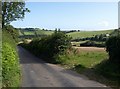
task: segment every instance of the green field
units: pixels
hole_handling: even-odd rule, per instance
[[[37,30],[37,31],[24,31],[24,34],[27,35],[35,35],[35,32],[38,34],[36,35],[42,35],[40,34],[45,35],[50,35],[55,31],[47,31],[41,30]],[[24,35],[20,32],[22,31],[19,31],[19,35]]]
[[[86,75],[88,78],[96,81],[100,82],[109,86],[116,86],[116,87],[120,86],[119,81],[117,78],[117,77],[119,74],[118,72],[118,74],[113,72],[115,69],[116,71],[116,65],[111,63],[107,63],[108,56],[107,52],[103,51],[93,51],[81,50],[83,51],[71,53],[63,55],[60,55],[59,58],[62,62],[61,63],[62,67],[63,66],[65,67],[63,68],[70,69],[77,71],[78,73]],[[117,89],[119,88],[114,88]]]
[[[108,33],[108,34],[112,32],[114,30],[105,30],[103,31],[88,31],[74,32],[69,33],[66,35],[69,35],[74,39],[82,37],[84,38],[85,37],[91,37],[97,35],[104,34]]]
[[[50,35],[55,31],[47,31],[40,30],[36,31],[38,33],[36,34],[41,34]]]
[[[91,37],[92,37],[96,35],[104,34],[108,34],[106,33],[110,34],[110,33],[114,31],[112,30],[105,30],[103,31],[87,31],[75,32],[71,32],[66,34],[69,35],[73,38],[72,39],[80,38]],[[28,31],[24,31],[24,35],[35,35],[35,32],[38,34],[36,35],[51,35],[54,31],[38,30],[36,31]],[[21,35],[23,35],[20,30],[19,33]]]
[[[81,65],[85,67],[86,68],[91,68],[95,66],[95,65],[100,63],[102,61],[106,59],[108,58],[106,57],[108,57],[106,52],[104,51],[99,52],[101,51],[94,51],[96,52],[90,51],[84,51],[82,50],[81,52],[73,54],[62,55],[61,54],[60,59],[63,60],[63,64],[67,66],[65,67],[73,68],[78,65]]]
[[[25,31],[24,34],[27,35],[35,35],[33,31]]]

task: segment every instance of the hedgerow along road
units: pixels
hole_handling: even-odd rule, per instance
[[[57,65],[51,64],[45,62],[39,58],[35,56],[23,48],[19,46],[18,47],[18,51],[20,59],[21,71],[22,72],[21,87],[107,87],[107,89],[111,89],[109,88],[105,85],[99,83],[95,81],[89,80],[86,76],[79,74],[74,71],[70,70],[67,70]]]

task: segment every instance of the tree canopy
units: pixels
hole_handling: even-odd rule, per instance
[[[10,2],[2,2],[2,27],[6,26],[4,25],[10,24],[10,22],[15,21],[19,19],[23,19],[25,15],[25,12],[30,12],[30,10],[29,9],[25,7],[25,2],[12,2],[8,1]]]

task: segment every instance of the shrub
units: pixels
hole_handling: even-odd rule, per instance
[[[120,63],[120,36],[113,36],[109,38],[106,43],[106,50],[109,54],[109,58],[111,61],[118,62]]]
[[[42,56],[40,55],[47,57],[48,59],[46,60],[50,62],[54,62],[56,61],[55,59],[56,55],[61,54],[67,49],[71,47],[71,43],[70,40],[71,38],[64,33],[63,32],[55,31],[56,32],[51,35],[46,37],[42,37],[41,39],[36,39],[31,42],[28,44],[27,45],[23,44],[22,46],[26,47],[28,49],[34,53],[35,54],[39,56]]]
[[[15,42],[18,42],[18,38],[19,34],[18,29],[15,28],[11,25],[6,25],[8,26],[4,26],[6,27],[2,30],[6,30],[10,35],[11,33],[12,39],[14,39]]]

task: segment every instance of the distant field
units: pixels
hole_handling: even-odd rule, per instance
[[[81,41],[77,42],[71,42],[72,45],[75,46],[79,47],[81,43],[85,43],[87,41]]]
[[[46,35],[50,35],[55,31],[47,31],[39,30],[37,31],[24,31],[24,34],[27,35],[35,35],[35,32],[39,35],[42,34]],[[20,32],[19,33],[20,35],[24,35]]]
[[[38,33],[36,34],[41,34],[50,35],[55,31],[47,31],[40,30],[36,31]]]
[[[73,39],[81,37],[93,37],[91,36],[102,34],[110,33],[114,30],[105,30],[103,31],[87,31],[75,32],[68,33],[67,35],[70,35]]]
[[[114,30],[105,30],[103,31],[87,31],[75,32],[71,32],[66,34],[69,35],[74,39],[76,38],[87,37],[92,37],[93,36],[103,34],[110,33]],[[36,32],[39,36],[40,34],[45,35],[50,35],[55,31],[47,31],[43,30],[39,30],[37,31]],[[24,31],[24,34],[27,35],[35,35],[35,32],[35,31]],[[20,32],[19,33],[20,35],[24,35]]]
[[[25,31],[24,34],[27,35],[35,35],[34,31]]]

